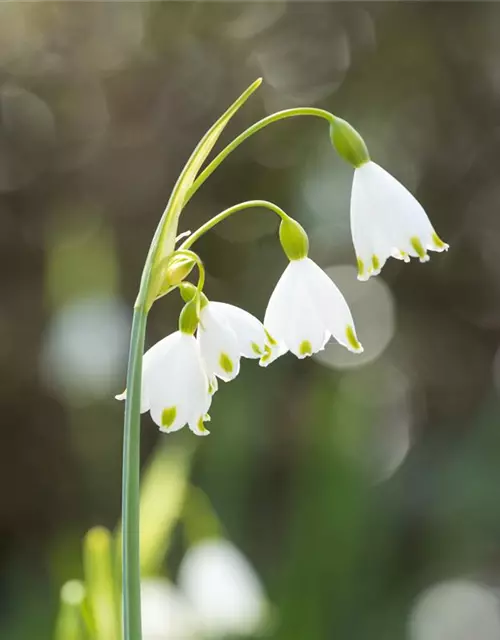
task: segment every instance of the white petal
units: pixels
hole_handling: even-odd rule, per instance
[[[209,302],[202,310],[200,317],[200,324],[197,335],[202,357],[205,364],[208,375],[214,374],[224,381],[230,381],[238,375],[240,366],[240,355],[237,338],[229,323],[214,313],[211,307],[213,303]]]
[[[428,260],[427,250],[443,251],[449,248],[437,236],[423,208],[410,192],[390,174],[374,162],[368,162],[355,170],[353,182],[351,202],[351,222],[354,246],[360,265],[360,279],[366,279],[371,275],[379,273],[386,260],[391,256],[406,260],[410,256],[419,257],[422,262]]]
[[[307,279],[309,290],[314,300],[317,309],[322,318],[327,331],[342,345],[353,352],[361,352],[363,349],[357,339],[352,315],[349,307],[344,297],[338,288],[328,275],[315,263],[306,257],[303,262],[304,275]]]
[[[148,369],[160,360],[164,359],[164,354],[168,352],[176,338],[176,332],[167,336],[155,344],[143,354],[142,369],[141,402],[141,407],[140,412],[143,413],[147,412],[150,408],[150,403],[147,394],[144,379]],[[127,395],[127,389],[120,394],[115,396],[116,399],[122,401],[126,399]]]
[[[264,319],[264,326],[271,337],[276,343],[266,354],[260,361],[260,366],[267,366],[276,359],[287,352],[288,350],[282,339],[278,337],[283,335],[283,320],[286,316],[287,312],[286,300],[283,291],[289,287],[290,271],[290,263],[285,270],[278,281],[272,293],[267,306]]]
[[[279,344],[283,343],[287,349],[293,352],[297,357],[302,358],[317,352],[323,348],[329,336],[323,320],[319,314],[308,286],[305,263],[307,259],[291,261],[283,275],[280,279],[271,297],[265,319],[265,325]]]
[[[255,316],[240,308],[229,304],[218,302],[209,302],[212,313],[218,318],[225,319],[234,332],[238,346],[241,355],[248,358],[259,358],[264,354],[266,345],[268,341],[263,325]]]
[[[144,578],[141,582],[141,611],[143,640],[165,640],[169,638],[179,640],[193,640],[199,637],[199,630],[195,614],[185,596],[167,580],[160,578]]]
[[[156,343],[148,350],[143,354],[142,369],[142,377],[141,402],[141,413],[144,413],[150,409],[150,403],[144,381],[150,369],[155,367],[158,363],[166,358],[169,351],[174,345],[177,339],[176,336],[179,332],[174,332]]]
[[[259,635],[266,621],[267,609],[266,597],[259,578],[242,553],[226,540],[204,540],[189,548],[180,565],[178,579],[179,585],[201,624],[204,637],[217,638],[254,635]]]
[[[155,359],[147,368],[144,375],[144,386],[151,405],[150,409],[153,420],[159,425],[161,430],[171,432],[180,429],[196,415],[203,415],[207,412],[211,402],[211,396],[208,391],[208,379],[203,367],[198,345],[194,337],[176,331],[168,345],[168,349],[163,349],[162,359]]]

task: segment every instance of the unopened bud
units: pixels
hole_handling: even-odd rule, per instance
[[[170,287],[178,285],[180,283],[189,275],[195,264],[194,260],[186,256],[182,255],[175,257],[170,261],[166,271],[166,275],[165,277],[167,286]]]

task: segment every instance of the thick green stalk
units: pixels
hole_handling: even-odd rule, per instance
[[[133,316],[127,377],[127,394],[125,410],[123,453],[122,500],[122,568],[123,608],[122,615],[124,640],[141,640],[140,562],[139,547],[140,530],[139,526],[140,470],[140,414],[142,363],[147,317],[147,313],[143,303],[136,303]]]
[[[186,239],[179,248],[178,251],[181,252],[190,248],[201,236],[225,219],[237,212],[251,208],[267,208],[275,213],[284,220],[289,219],[289,216],[278,206],[268,201],[262,200],[254,200],[250,201],[246,201],[233,206],[219,213],[199,228]]]
[[[206,180],[224,160],[226,157],[248,138],[265,127],[277,121],[296,116],[313,116],[325,119],[331,124],[336,120],[335,116],[326,110],[315,108],[299,107],[281,111],[273,114],[259,121],[247,129],[238,136],[219,153],[207,166],[199,175],[187,191],[184,200],[184,206],[192,197]]]

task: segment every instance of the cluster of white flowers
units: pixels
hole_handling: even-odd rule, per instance
[[[208,300],[199,287],[183,282],[177,283],[187,302],[186,309],[196,301],[195,322],[191,312],[189,321],[180,320],[179,330],[155,344],[143,357],[141,412],[149,411],[152,418],[162,431],[170,433],[188,425],[196,435],[207,435],[206,423],[213,395],[217,391],[219,379],[228,383],[239,374],[241,357],[259,359],[262,366],[266,366],[288,351],[302,359],[323,349],[331,337],[351,352],[360,353],[363,349],[358,339],[350,310],[341,292],[325,272],[308,257],[308,240],[306,231],[294,220],[281,211],[280,241],[289,263],[270,296],[263,323],[247,312],[232,305]],[[449,248],[437,235],[421,205],[395,178],[371,160],[361,137],[349,124],[337,118],[332,131],[332,142],[342,157],[355,167],[351,203],[351,222],[353,242],[358,264],[358,279],[365,280],[379,273],[390,256],[409,262],[410,257],[418,257],[422,263],[429,259],[428,250],[443,251]],[[179,255],[174,254],[173,263],[179,264]],[[188,267],[182,274],[181,281],[189,271]]]

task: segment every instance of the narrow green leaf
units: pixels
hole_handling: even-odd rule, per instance
[[[208,156],[228,122],[260,85],[263,80],[259,78],[246,89],[242,94],[226,111],[205,134],[195,149],[187,162],[174,187],[167,205],[159,224],[152,245],[152,270],[156,267],[162,259],[170,255],[174,248],[179,216],[182,210],[186,196],[204,162]],[[154,282],[150,285],[155,289],[162,285]]]
[[[141,575],[151,576],[158,575],[161,570],[161,566],[169,547],[172,531],[183,509],[187,487],[192,451],[180,446],[173,446],[169,439],[168,446],[162,446],[157,452],[143,474],[140,507],[140,521],[141,525],[140,552]]]
[[[120,640],[120,623],[116,577],[113,570],[113,541],[111,533],[103,527],[95,527],[88,532],[84,541],[84,558],[85,578],[87,589],[87,595],[95,628],[95,640]]]

